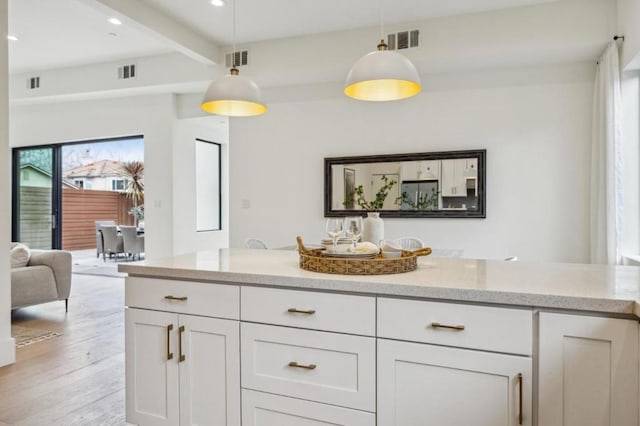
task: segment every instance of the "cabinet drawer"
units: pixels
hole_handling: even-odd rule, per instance
[[[242,387],[257,390],[374,412],[375,408],[375,338],[245,323],[241,323],[241,357]]]
[[[350,426],[375,426],[376,422],[375,414],[318,403],[253,391],[244,389],[242,393],[243,426],[303,425]]]
[[[233,319],[239,319],[239,287],[228,285],[159,279],[135,277],[127,277],[125,283],[125,305],[132,307],[214,317]]]
[[[328,331],[375,336],[375,298],[371,297],[350,295],[251,287],[242,287],[241,292],[241,320]]]
[[[378,298],[378,336],[387,338],[436,344],[532,356],[532,310],[516,309],[424,301]]]

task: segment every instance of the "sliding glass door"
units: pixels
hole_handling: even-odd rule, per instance
[[[13,219],[12,240],[26,243],[30,248],[41,249],[60,248],[59,220],[60,200],[59,194],[60,183],[60,173],[56,173],[59,157],[58,150],[53,147],[15,148],[13,158],[13,180],[14,184],[13,199]]]
[[[39,249],[61,249],[68,250],[97,249],[98,239],[96,232],[96,221],[111,221],[119,225],[132,225],[144,213],[144,140],[142,135],[126,137],[17,148],[13,148],[13,197],[12,240],[26,243],[29,247]],[[136,199],[138,216],[134,217],[131,211],[134,204],[131,181],[137,179]],[[136,169],[136,176],[131,175]]]

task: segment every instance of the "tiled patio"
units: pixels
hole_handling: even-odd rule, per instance
[[[87,249],[85,250],[80,250],[72,251],[72,272],[76,274],[109,276],[116,277],[125,277],[126,274],[117,272],[117,265],[122,262],[127,262],[119,259],[117,263],[114,259],[107,258],[105,262],[101,256],[97,258],[95,249]]]

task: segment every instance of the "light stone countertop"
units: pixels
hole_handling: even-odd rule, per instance
[[[168,258],[131,263],[119,263],[118,271],[134,276],[204,281],[210,282],[270,286],[300,289],[312,289],[375,295],[440,299],[456,301],[597,312],[640,316],[640,267],[558,263],[542,263],[454,258],[418,257],[418,270],[408,273],[368,276],[323,274],[300,269],[298,251],[274,250],[222,249],[218,251],[205,251]]]

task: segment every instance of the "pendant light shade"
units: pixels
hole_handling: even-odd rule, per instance
[[[228,116],[251,116],[263,114],[267,111],[267,107],[262,103],[260,89],[255,82],[248,78],[239,75],[237,68],[233,67],[228,74],[213,81],[210,85],[204,96],[201,106],[203,110],[209,113]]]
[[[414,96],[421,91],[421,81],[415,66],[404,56],[394,51],[387,50],[387,46],[382,39],[377,50],[362,57],[354,64],[346,78],[344,93],[351,98],[368,101],[385,101],[398,100]]]
[[[233,21],[233,51],[232,56],[234,59],[232,67],[229,74],[215,80],[211,83],[205,94],[200,107],[205,111],[209,113],[227,116],[251,116],[263,114],[268,110],[261,99],[261,92],[257,84],[250,79],[239,75],[235,60],[236,56],[236,0],[233,0],[233,7],[232,11]]]

